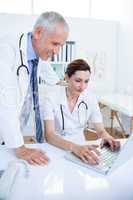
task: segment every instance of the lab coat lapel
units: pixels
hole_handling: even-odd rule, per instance
[[[39,59],[37,72],[37,76],[38,88],[39,101],[39,105],[41,105],[41,99],[43,98],[44,88],[44,84],[40,84],[39,81],[39,77],[43,77],[44,75],[42,68],[41,61],[40,57]],[[39,95],[42,94],[42,96]],[[42,101],[43,101],[43,100],[42,99]]]
[[[26,71],[27,70],[22,71],[24,70],[21,71],[20,80],[20,84],[22,96],[21,102],[21,106],[23,105],[25,98],[25,97],[27,93],[28,88],[30,80],[29,76]],[[24,34],[23,38],[22,39],[21,47],[23,59],[24,66],[25,64],[28,68],[27,55],[27,34]],[[42,69],[42,67],[40,63],[40,58],[38,63],[37,78],[39,84],[39,80],[39,79]],[[39,86],[38,84],[38,89],[39,87]],[[39,100],[40,102],[40,97]]]
[[[26,70],[23,68],[20,70],[19,83],[20,89],[19,87],[20,92],[20,96],[21,100],[20,107],[23,105],[26,94],[28,89],[29,79],[29,75],[28,75]],[[23,60],[24,66],[25,64],[28,68],[27,55],[27,34],[24,34],[21,42],[21,47]],[[21,64],[20,60],[19,58],[19,62],[18,66],[22,65]],[[20,59],[20,56],[19,57]]]

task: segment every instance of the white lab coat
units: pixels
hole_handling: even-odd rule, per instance
[[[76,136],[80,137],[80,140],[84,141],[84,137],[83,132],[85,126],[88,122],[97,123],[102,123],[102,117],[95,95],[90,92],[87,90],[83,91],[80,95],[78,99],[74,108],[73,112],[70,112],[68,105],[66,94],[65,87],[57,86],[55,86],[53,90],[46,94],[45,98],[44,117],[43,115],[44,120],[54,120],[55,128],[57,134],[70,140],[73,141],[73,139]],[[60,105],[62,105],[62,109],[64,118],[64,131],[63,128],[63,122]],[[86,103],[84,105],[83,102],[81,105],[81,101]],[[87,106],[87,110],[85,105],[86,104]]]
[[[27,92],[29,81],[29,77],[26,71],[24,68],[21,70],[19,78],[17,76],[17,68],[21,65],[20,58],[20,54],[18,45],[19,43],[20,35],[19,35],[14,38],[12,37],[8,39],[5,41],[1,41],[0,44],[0,137],[5,143],[7,147],[15,148],[20,146],[24,143],[22,134],[20,128],[20,123],[19,118],[22,106]],[[48,74],[48,68],[49,68],[51,76],[51,78],[49,75],[49,80],[52,84],[53,84],[59,80],[50,67],[47,62],[43,61],[39,59],[38,73],[38,77],[41,76],[43,80],[45,79],[46,75],[47,72]],[[27,58],[27,34],[24,34],[24,35],[22,39],[21,46],[24,64],[28,67]],[[52,74],[54,78],[52,83]],[[49,83],[47,78],[46,82],[48,82]]]

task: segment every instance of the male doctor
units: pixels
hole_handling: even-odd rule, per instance
[[[30,130],[32,132],[36,133],[36,138],[37,142],[43,142],[43,131],[41,121],[41,108],[39,103],[38,86],[39,72],[41,73],[41,77],[44,76],[43,80],[47,79],[47,74],[43,75],[43,69],[49,66],[47,62],[48,58],[59,52],[60,46],[62,46],[67,39],[69,30],[68,25],[64,18],[59,14],[55,12],[44,12],[38,19],[35,24],[32,32],[25,34],[20,35],[15,38],[12,38],[5,42],[1,41],[0,44],[0,144],[4,143],[6,147],[14,149],[17,156],[18,157],[27,161],[31,164],[47,164],[49,160],[45,152],[40,151],[42,150],[28,148],[24,145],[23,134]]]

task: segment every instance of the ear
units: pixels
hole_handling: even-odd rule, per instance
[[[45,30],[42,26],[38,26],[38,27],[34,29],[33,34],[34,39],[38,40],[39,39],[43,36],[41,35],[44,35]]]
[[[65,73],[64,79],[67,83],[69,79],[69,78],[67,74]]]

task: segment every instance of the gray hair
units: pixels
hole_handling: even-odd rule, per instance
[[[62,17],[59,13],[51,11],[50,12],[46,12],[41,14],[37,20],[34,26],[34,29],[38,27],[39,26],[41,26],[45,28],[46,30],[51,31],[55,30],[58,25],[61,24],[64,26],[64,30],[65,32],[69,32],[69,27],[66,21],[63,16]]]

